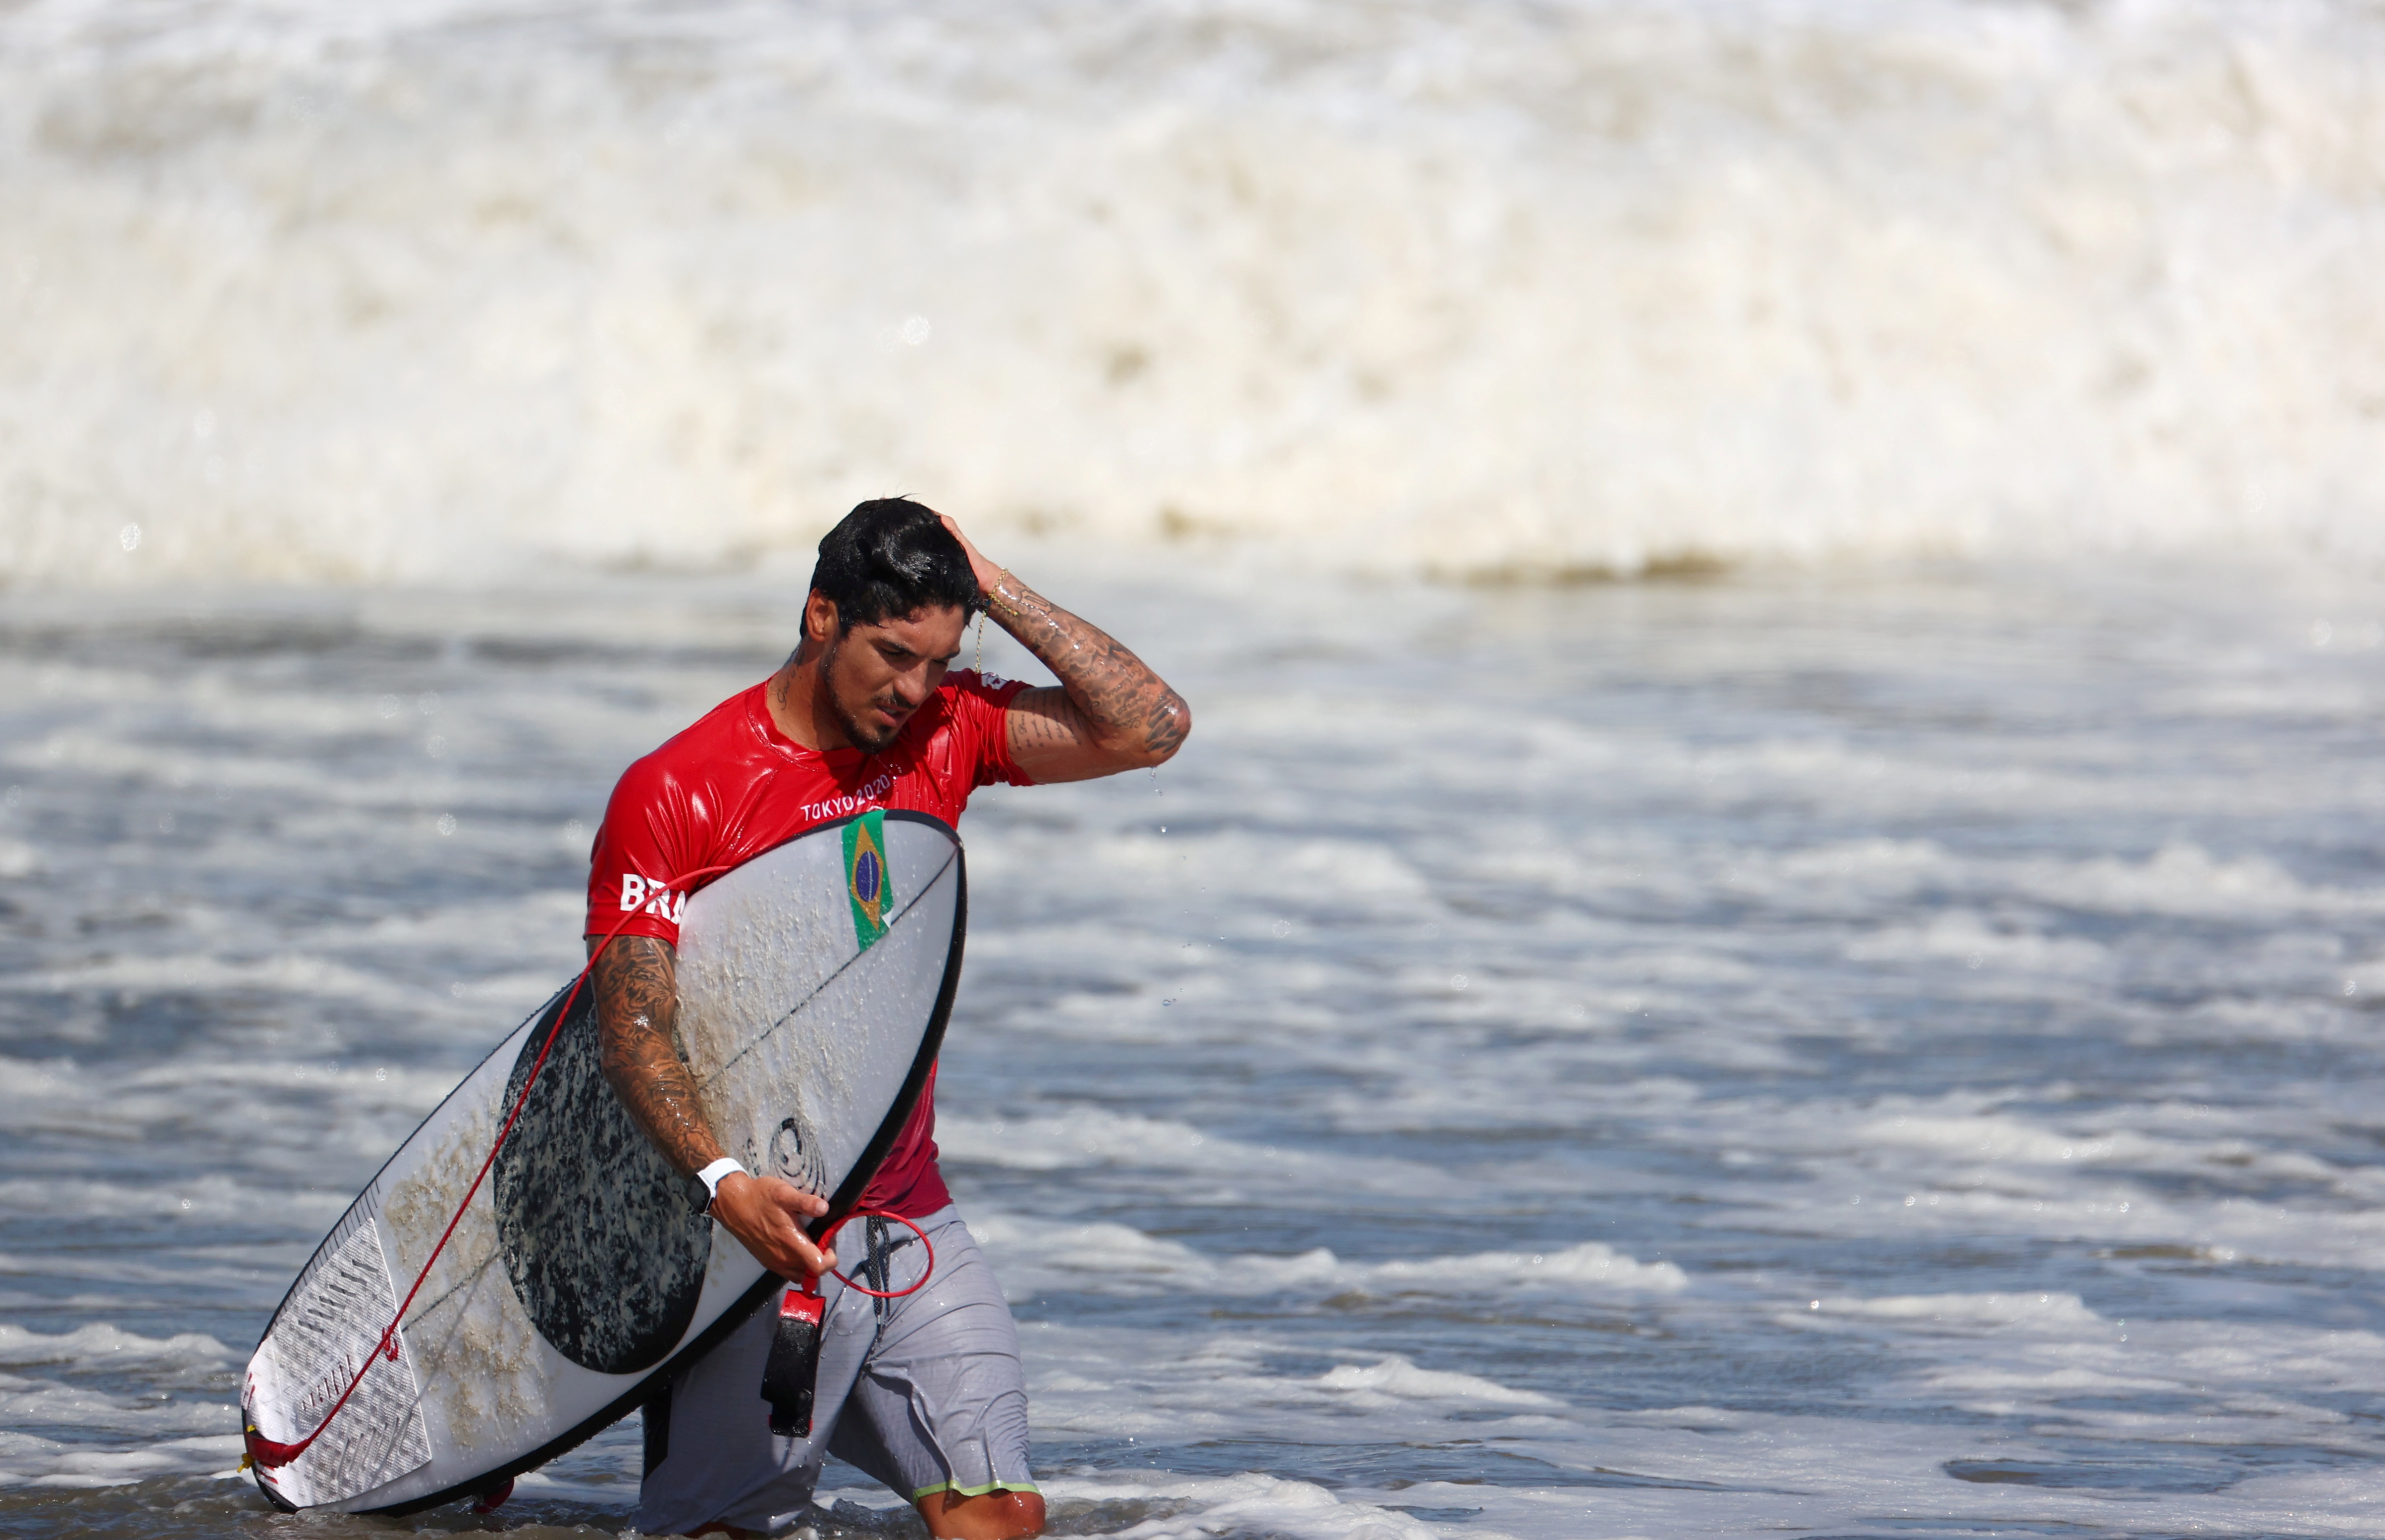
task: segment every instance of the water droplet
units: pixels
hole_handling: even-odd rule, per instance
[[[1979,953],[1974,953],[1968,956],[1967,965],[1969,969],[1976,970],[1981,967],[1983,959],[1982,955]]]
[[[1276,937],[1280,938],[1287,936],[1290,929],[1288,921],[1281,920],[1276,920],[1271,926],[1272,933]]]
[[[2345,980],[2341,991],[2345,997],[2351,997],[2356,995],[2358,988],[2357,982],[2354,980]]]
[[[897,335],[902,343],[910,346],[918,346],[924,344],[933,333],[931,324],[926,317],[915,314],[906,318],[897,329]]]
[[[1165,1007],[1171,1007],[1177,1002],[1172,998],[1164,998],[1161,1003]]]
[[[441,708],[441,698],[436,691],[421,693],[415,701],[416,707],[420,714],[427,716],[434,714]]]
[[[455,816],[443,814],[436,822],[436,830],[442,837],[455,835],[458,826]]]
[[[1462,973],[1452,975],[1450,982],[1451,987],[1455,990],[1461,991],[1465,990],[1468,984],[1467,977]]]
[[[136,549],[142,542],[143,531],[137,523],[128,523],[121,528],[119,537],[122,549],[128,553]]]
[[[1818,1310],[1819,1307],[1819,1300],[1814,1300],[1809,1303],[1809,1308],[1813,1310]]]
[[[465,995],[466,985],[460,982],[454,982],[449,986],[451,996],[460,998]]]
[[[377,1081],[386,1081],[388,1077],[388,1071],[386,1068],[376,1069],[375,1077]]]
[[[193,1207],[192,1201],[188,1198],[184,1198],[180,1201],[180,1207],[184,1210],[190,1210]]]

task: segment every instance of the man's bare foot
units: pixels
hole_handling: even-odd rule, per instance
[[[968,1496],[941,1491],[921,1498],[916,1503],[931,1534],[940,1540],[1019,1540],[1041,1534],[1046,1519],[1043,1496],[1034,1492],[997,1490]]]

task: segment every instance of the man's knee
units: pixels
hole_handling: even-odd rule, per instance
[[[1042,1534],[1045,1520],[1045,1502],[1040,1494],[1029,1491],[995,1490],[966,1497],[947,1491],[921,1497],[917,1506],[936,1540],[1020,1540]]]

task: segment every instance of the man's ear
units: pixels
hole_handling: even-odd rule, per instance
[[[819,590],[814,589],[808,595],[804,613],[805,640],[823,645],[832,640],[836,632],[838,616],[835,602]]]

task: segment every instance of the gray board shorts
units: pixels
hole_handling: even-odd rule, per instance
[[[1028,1406],[1015,1324],[987,1261],[952,1206],[915,1221],[932,1241],[934,1266],[928,1285],[900,1299],[879,1301],[825,1277],[826,1308],[811,1435],[799,1440],[774,1435],[760,1388],[776,1326],[776,1294],[702,1358],[680,1369],[644,1409],[647,1450],[635,1528],[648,1534],[683,1534],[715,1521],[775,1534],[805,1520],[827,1454],[833,1453],[913,1502],[942,1490],[971,1496],[996,1489],[1035,1492],[1029,1468]],[[854,1219],[832,1240],[846,1275],[882,1289],[907,1288],[926,1270],[926,1249],[906,1225],[885,1221],[880,1249],[887,1283],[858,1271],[868,1255],[865,1221]]]

